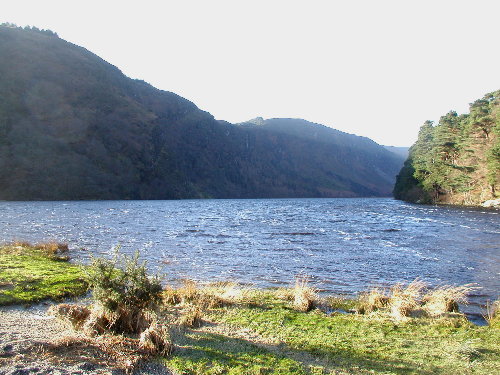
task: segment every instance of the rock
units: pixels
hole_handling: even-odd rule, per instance
[[[495,199],[491,200],[488,200],[482,203],[481,206],[487,208],[493,208],[500,207],[500,199]]]
[[[85,362],[79,366],[79,369],[86,371],[92,371],[96,369],[96,365],[93,364],[88,362]]]

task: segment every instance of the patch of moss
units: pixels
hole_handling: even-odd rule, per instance
[[[69,263],[63,258],[49,254],[43,250],[28,246],[2,246],[0,250],[0,305],[27,304],[47,299],[59,300],[66,297],[81,295],[87,291],[87,284],[80,266]]]

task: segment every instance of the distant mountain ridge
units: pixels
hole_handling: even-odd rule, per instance
[[[236,125],[216,120],[207,112],[200,110],[191,102],[173,93],[159,90],[144,82],[128,78],[117,68],[83,48],[64,41],[51,32],[0,26],[0,169],[0,199],[9,200],[138,199],[231,198],[389,196],[394,180],[402,160],[369,139],[348,134],[317,124],[295,119],[279,119],[263,120],[262,124],[248,123]]]
[[[384,146],[387,150],[400,156],[406,160],[407,156],[408,158],[409,151],[409,147],[405,147],[389,146]]]
[[[238,125],[248,127],[256,126],[261,130],[295,137],[312,142],[316,142],[330,148],[332,157],[336,154],[340,154],[345,155],[353,152],[357,153],[356,158],[352,161],[350,166],[346,164],[345,168],[355,167],[358,162],[362,160],[362,165],[359,165],[360,168],[372,168],[377,170],[376,173],[389,184],[393,184],[395,180],[389,167],[387,173],[381,166],[393,157],[384,147],[379,145],[372,140],[368,138],[347,133],[329,127],[324,125],[311,122],[302,119],[282,118],[264,119],[260,117]],[[338,159],[339,165],[342,164],[342,159]],[[371,172],[364,170],[364,175]],[[402,164],[402,159],[398,161]]]

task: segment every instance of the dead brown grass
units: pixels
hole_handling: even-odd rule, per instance
[[[98,304],[93,304],[90,314],[82,326],[87,335],[93,336],[101,334],[105,332],[136,334],[139,334],[156,322],[156,313],[150,310],[134,309],[123,306],[119,306],[115,311],[111,311]]]
[[[187,305],[198,306],[203,310],[223,307],[232,305],[241,301],[244,299],[244,291],[235,284],[237,283],[225,282],[216,283],[202,286],[191,280],[185,280],[182,287],[175,289],[171,287],[167,287],[163,292],[163,303],[169,305]]]
[[[167,286],[162,293],[162,298],[163,304],[168,305],[176,305],[181,303],[182,299],[180,294],[177,289],[172,288],[171,286]]]
[[[424,310],[431,316],[439,316],[451,312],[458,312],[459,310],[458,303],[467,303],[467,296],[472,290],[477,289],[471,284],[467,284],[462,286],[455,286],[445,285],[437,288],[426,293],[422,300]]]
[[[421,305],[420,301],[426,286],[422,281],[416,279],[406,286],[404,284],[398,283],[391,288],[391,295],[389,301],[390,315],[397,320],[403,320],[410,316],[411,312],[417,309]]]
[[[358,308],[358,313],[365,314],[371,313],[371,312],[386,308],[388,307],[390,301],[390,297],[385,294],[384,290],[378,288],[374,288],[367,293],[361,296],[360,300],[360,304]]]
[[[139,334],[157,322],[157,316],[155,312],[151,310],[128,309],[120,305],[115,311],[110,311],[97,303],[90,306],[86,306],[75,304],[61,304],[51,307],[49,312],[60,319],[71,324],[76,329],[80,329],[87,335],[92,337],[106,333],[116,333]]]
[[[57,304],[59,305],[54,305],[49,308],[48,313],[70,324],[73,328],[77,329],[81,329],[85,322],[89,317],[92,311],[86,306],[75,304]]]
[[[43,356],[55,363],[80,363],[85,362],[100,366],[110,367],[130,373],[143,361],[150,358],[157,353],[153,351],[144,349],[140,344],[140,340],[117,335],[112,335],[106,334],[94,338],[78,335],[68,336],[51,343],[38,344],[38,354]]]
[[[484,315],[485,319],[491,327],[492,326],[500,326],[500,300],[498,300],[492,303],[488,302],[486,306],[486,311]]]
[[[41,242],[34,244],[27,241],[15,241],[8,244],[11,249],[22,254],[23,249],[33,249],[38,250],[42,252],[46,255],[56,260],[65,261],[69,260],[69,257],[61,254],[68,252],[69,248],[68,243],[62,243],[54,241],[45,242]]]
[[[9,246],[18,247],[28,248],[31,247],[31,248],[34,247],[33,244],[27,241],[15,241],[11,243],[10,242]]]
[[[434,317],[445,316],[446,314],[459,312],[458,303],[467,304],[467,296],[472,290],[477,289],[472,284],[468,284],[461,286],[455,286],[445,285],[429,289],[425,283],[417,279],[407,285],[399,283],[393,286],[388,292],[380,289],[374,289],[362,297],[361,303],[358,312],[364,314],[379,310],[382,311],[388,311],[391,317],[398,321],[407,319],[409,317]]]
[[[298,311],[307,312],[313,309],[315,302],[318,299],[316,290],[309,286],[309,280],[305,277],[298,277],[296,280],[294,289],[293,290],[293,308]]]
[[[183,310],[181,315],[179,319],[179,325],[190,328],[198,328],[202,326],[203,322],[203,313],[202,309],[198,306],[190,306]]]
[[[173,350],[173,346],[168,329],[162,325],[154,324],[141,333],[139,340],[139,347],[153,355],[166,355],[170,354]]]
[[[281,287],[283,288],[278,288],[275,293],[276,297],[282,300],[287,301],[293,301],[294,299],[294,288],[285,288]]]
[[[50,242],[43,242],[35,244],[33,247],[37,249],[42,250],[49,254],[58,254],[66,252],[69,250],[68,244],[66,243],[61,243],[52,241]]]
[[[59,360],[69,360],[87,361],[97,364],[115,367],[130,373],[139,362],[152,356],[170,354],[174,348],[167,327],[157,323],[157,315],[151,311],[137,311],[122,309],[112,312],[97,304],[90,307],[74,304],[62,304],[51,307],[50,312],[60,319],[71,324],[80,334],[69,336],[52,344],[44,345],[44,351]],[[129,333],[130,338],[118,333]]]

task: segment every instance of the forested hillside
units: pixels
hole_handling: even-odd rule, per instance
[[[487,200],[497,198],[500,193],[500,91],[495,91],[470,104],[470,113],[461,115],[452,111],[441,117],[438,124],[434,125],[431,121],[426,121],[420,130],[417,141],[410,149],[409,156],[397,178],[394,193],[395,198],[413,202],[457,204],[464,205],[477,205]]]
[[[159,90],[144,82],[128,78],[117,68],[84,49],[60,39],[55,33],[33,29],[23,29],[5,25],[0,27],[0,200],[139,199],[297,197],[345,197],[390,195],[396,175],[403,161],[370,140],[322,127],[323,135],[318,139],[310,136],[315,130],[312,124],[304,122],[301,133],[257,126],[243,126],[215,120],[212,115],[199,109],[191,102],[173,93]],[[324,142],[327,133],[338,142]]]

